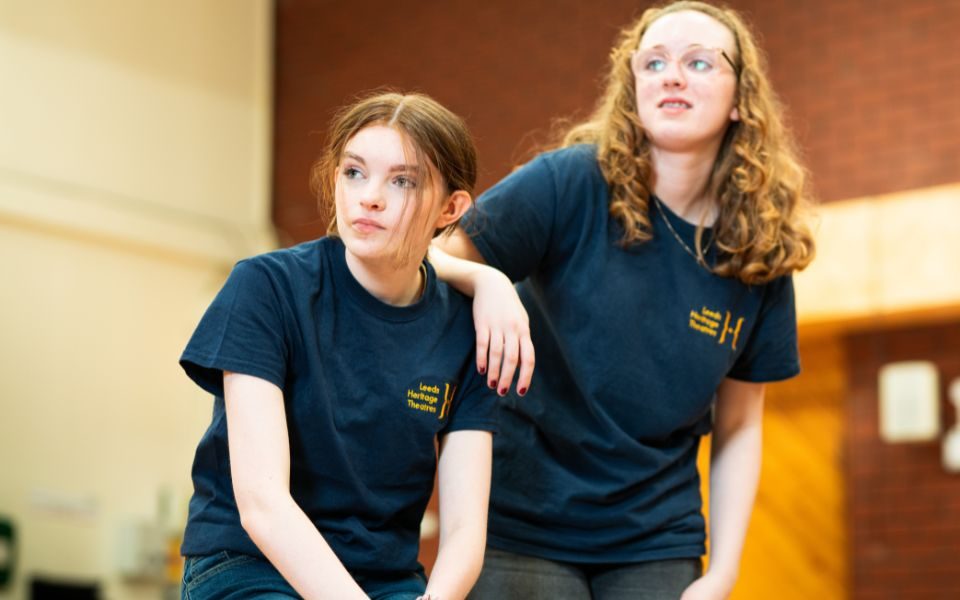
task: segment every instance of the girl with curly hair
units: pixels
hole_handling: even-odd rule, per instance
[[[736,12],[700,2],[683,1],[648,10],[623,32],[611,54],[605,92],[591,118],[568,131],[557,149],[541,154],[486,192],[452,237],[431,254],[440,276],[474,296],[480,368],[501,396],[500,431],[494,443],[494,472],[485,566],[472,598],[641,598],[726,598],[733,588],[759,477],[764,383],[796,376],[799,368],[792,273],[811,262],[815,247],[802,218],[810,202],[805,179],[753,35]],[[697,464],[700,437],[712,431],[709,570],[701,573],[706,537]],[[529,318],[518,313],[507,278],[513,282]],[[508,392],[518,362],[521,367],[516,394]],[[487,263],[507,276],[496,279],[491,269],[473,263]],[[531,383],[534,345],[538,363]]]

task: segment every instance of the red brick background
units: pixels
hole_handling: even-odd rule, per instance
[[[481,190],[501,178],[537,139],[532,132],[547,132],[553,119],[586,114],[596,100],[608,50],[618,30],[649,4],[641,1],[517,0],[389,2],[382,0],[355,2],[277,0],[276,8],[275,220],[291,243],[319,235],[323,230],[306,180],[310,165],[322,146],[324,131],[332,111],[360,92],[382,86],[427,92],[466,118],[477,139],[481,160]],[[955,0],[768,0],[739,0],[731,3],[752,21],[768,53],[773,82],[786,105],[820,197],[826,202],[958,181],[960,174],[960,4]]]
[[[960,324],[954,324],[856,334],[847,340],[847,363],[850,367],[847,406],[847,489],[854,598],[887,598],[891,599],[960,598],[960,488],[960,475],[946,473],[941,466],[941,442],[888,444],[880,441],[878,427],[878,369],[886,363],[905,360],[931,360],[938,367],[941,384],[941,419],[944,432],[957,423],[957,415],[947,399],[947,388],[952,381],[960,376]]]

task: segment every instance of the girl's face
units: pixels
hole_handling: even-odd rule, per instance
[[[736,60],[734,36],[728,28],[710,16],[697,11],[681,11],[663,16],[652,23],[644,34],[632,61],[636,84],[636,99],[639,117],[653,148],[676,152],[703,151],[716,151],[730,122],[740,120],[735,104],[737,76],[729,60]]]
[[[423,257],[434,231],[433,226],[440,216],[442,195],[438,174],[433,170],[432,182],[419,181],[415,154],[407,137],[395,128],[374,124],[361,130],[347,142],[336,176],[335,196],[338,232],[348,251],[358,259],[379,262],[401,263],[404,256]],[[418,211],[417,189],[423,188]]]

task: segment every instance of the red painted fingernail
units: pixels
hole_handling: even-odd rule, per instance
[[[518,390],[518,394],[521,396],[525,395],[527,391],[527,388],[519,388]]]
[[[491,389],[493,389],[497,387],[497,380],[493,379],[495,380],[490,380],[488,384]]]
[[[485,374],[486,370],[486,368],[485,366],[481,366],[478,368],[478,372],[481,374]]]
[[[503,388],[499,390],[499,394],[502,396],[506,395],[507,391],[508,393],[508,388]]]

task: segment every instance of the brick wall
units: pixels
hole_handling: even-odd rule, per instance
[[[937,365],[941,382],[941,418],[944,431],[957,423],[955,412],[946,395],[947,386],[960,375],[960,323],[926,327],[864,333],[848,337],[849,389],[847,407],[847,495],[853,590],[855,598],[924,599],[960,597],[960,567],[956,561],[960,551],[960,475],[946,473],[941,466],[941,442],[888,444],[880,441],[878,427],[878,369],[886,363],[905,360],[931,360]]]
[[[745,10],[755,24],[769,56],[773,83],[788,107],[820,196],[827,201],[880,194],[960,181],[960,53],[956,36],[960,28],[960,3],[953,0],[806,0],[801,2],[742,0],[729,3]]]
[[[480,190],[501,178],[532,144],[531,131],[546,132],[554,118],[584,114],[593,106],[608,51],[617,31],[648,4],[634,0],[605,0],[600,4],[571,0],[503,0],[400,3],[374,0],[362,3],[277,0],[274,219],[291,243],[319,235],[324,229],[307,185],[308,168],[322,146],[323,132],[332,111],[360,91],[386,85],[428,92],[466,118],[477,138],[481,160]],[[821,199],[829,201],[955,182],[960,178],[960,57],[955,36],[960,29],[960,2],[945,0],[806,0],[802,2],[738,0],[730,4],[741,9],[754,24],[768,52],[774,84],[786,104]]]

